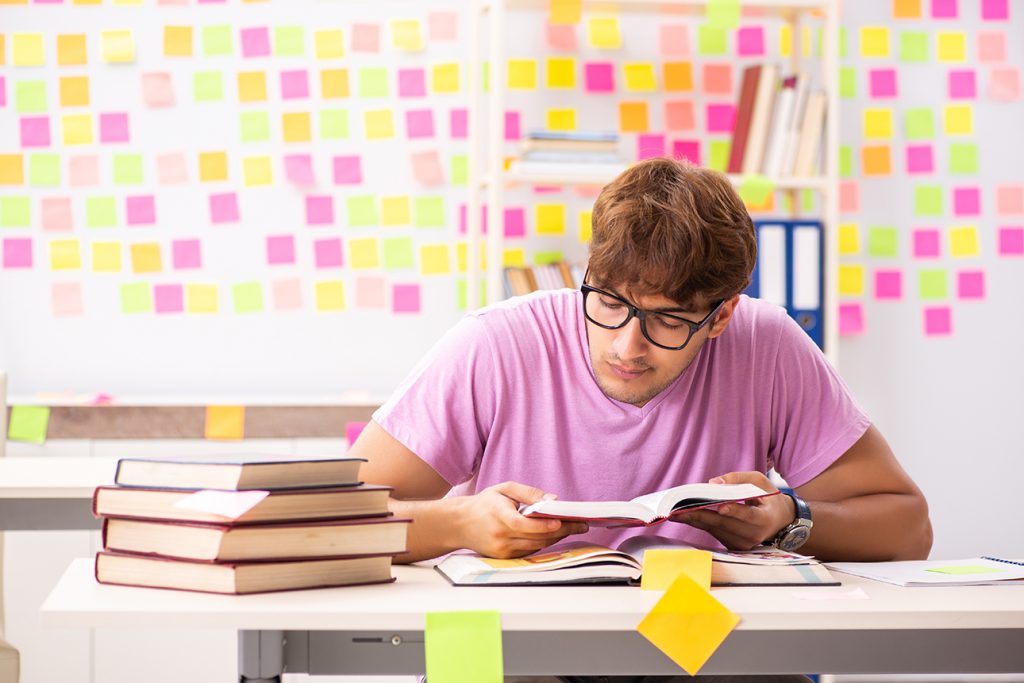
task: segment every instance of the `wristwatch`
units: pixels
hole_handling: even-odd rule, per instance
[[[791,488],[784,487],[779,489],[781,493],[790,496],[795,503],[796,515],[794,521],[781,529],[771,541],[770,545],[780,550],[787,551],[795,551],[805,543],[809,537],[813,523],[810,509],[806,502]]]

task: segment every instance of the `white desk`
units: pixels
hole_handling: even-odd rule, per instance
[[[91,503],[94,490],[98,485],[112,484],[117,458],[67,457],[45,457],[0,457],[0,530],[97,530],[101,523],[91,515]]]
[[[273,678],[286,671],[319,674],[422,674],[424,614],[431,611],[491,609],[501,612],[506,674],[669,674],[681,671],[634,630],[660,594],[631,587],[587,586],[503,588],[451,587],[432,568],[396,567],[396,584],[292,592],[236,597],[100,585],[93,580],[91,561],[82,559],[69,567],[40,610],[44,624],[65,627],[220,627],[240,630],[239,671],[243,679]],[[702,673],[965,673],[1024,672],[1024,586],[905,589],[842,575],[844,587],[862,586],[870,600],[799,600],[790,588],[715,588],[714,595],[743,619],[705,666]]]

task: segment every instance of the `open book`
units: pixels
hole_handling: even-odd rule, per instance
[[[746,501],[779,493],[767,492],[752,484],[726,484],[692,483],[640,496],[628,501],[578,501],[546,500],[522,508],[521,512],[524,516],[576,520],[584,520],[598,526],[618,525],[627,526],[646,526],[660,522],[677,513],[697,509],[713,507],[724,503]]]

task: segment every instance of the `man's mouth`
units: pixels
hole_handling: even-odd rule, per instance
[[[637,378],[646,372],[648,368],[639,368],[624,366],[609,362],[608,364],[613,374],[618,378],[628,380]]]

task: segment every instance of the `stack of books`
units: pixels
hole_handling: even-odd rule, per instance
[[[618,150],[619,136],[613,132],[559,131],[538,130],[529,132],[520,144],[521,150],[520,157],[512,162],[509,171],[521,173],[565,174],[607,172],[613,176],[625,168],[625,163]]]
[[[198,461],[181,459],[120,459],[113,485],[96,488],[92,512],[102,519],[103,550],[96,555],[95,576],[102,583],[233,594],[390,582],[393,556],[406,551],[408,520],[394,518],[388,510],[389,487],[361,484],[358,475],[362,458],[245,456]]]
[[[582,283],[583,271],[581,267],[563,261],[544,265],[504,268],[504,290],[507,297],[523,295],[539,290],[568,288],[575,289]]]

